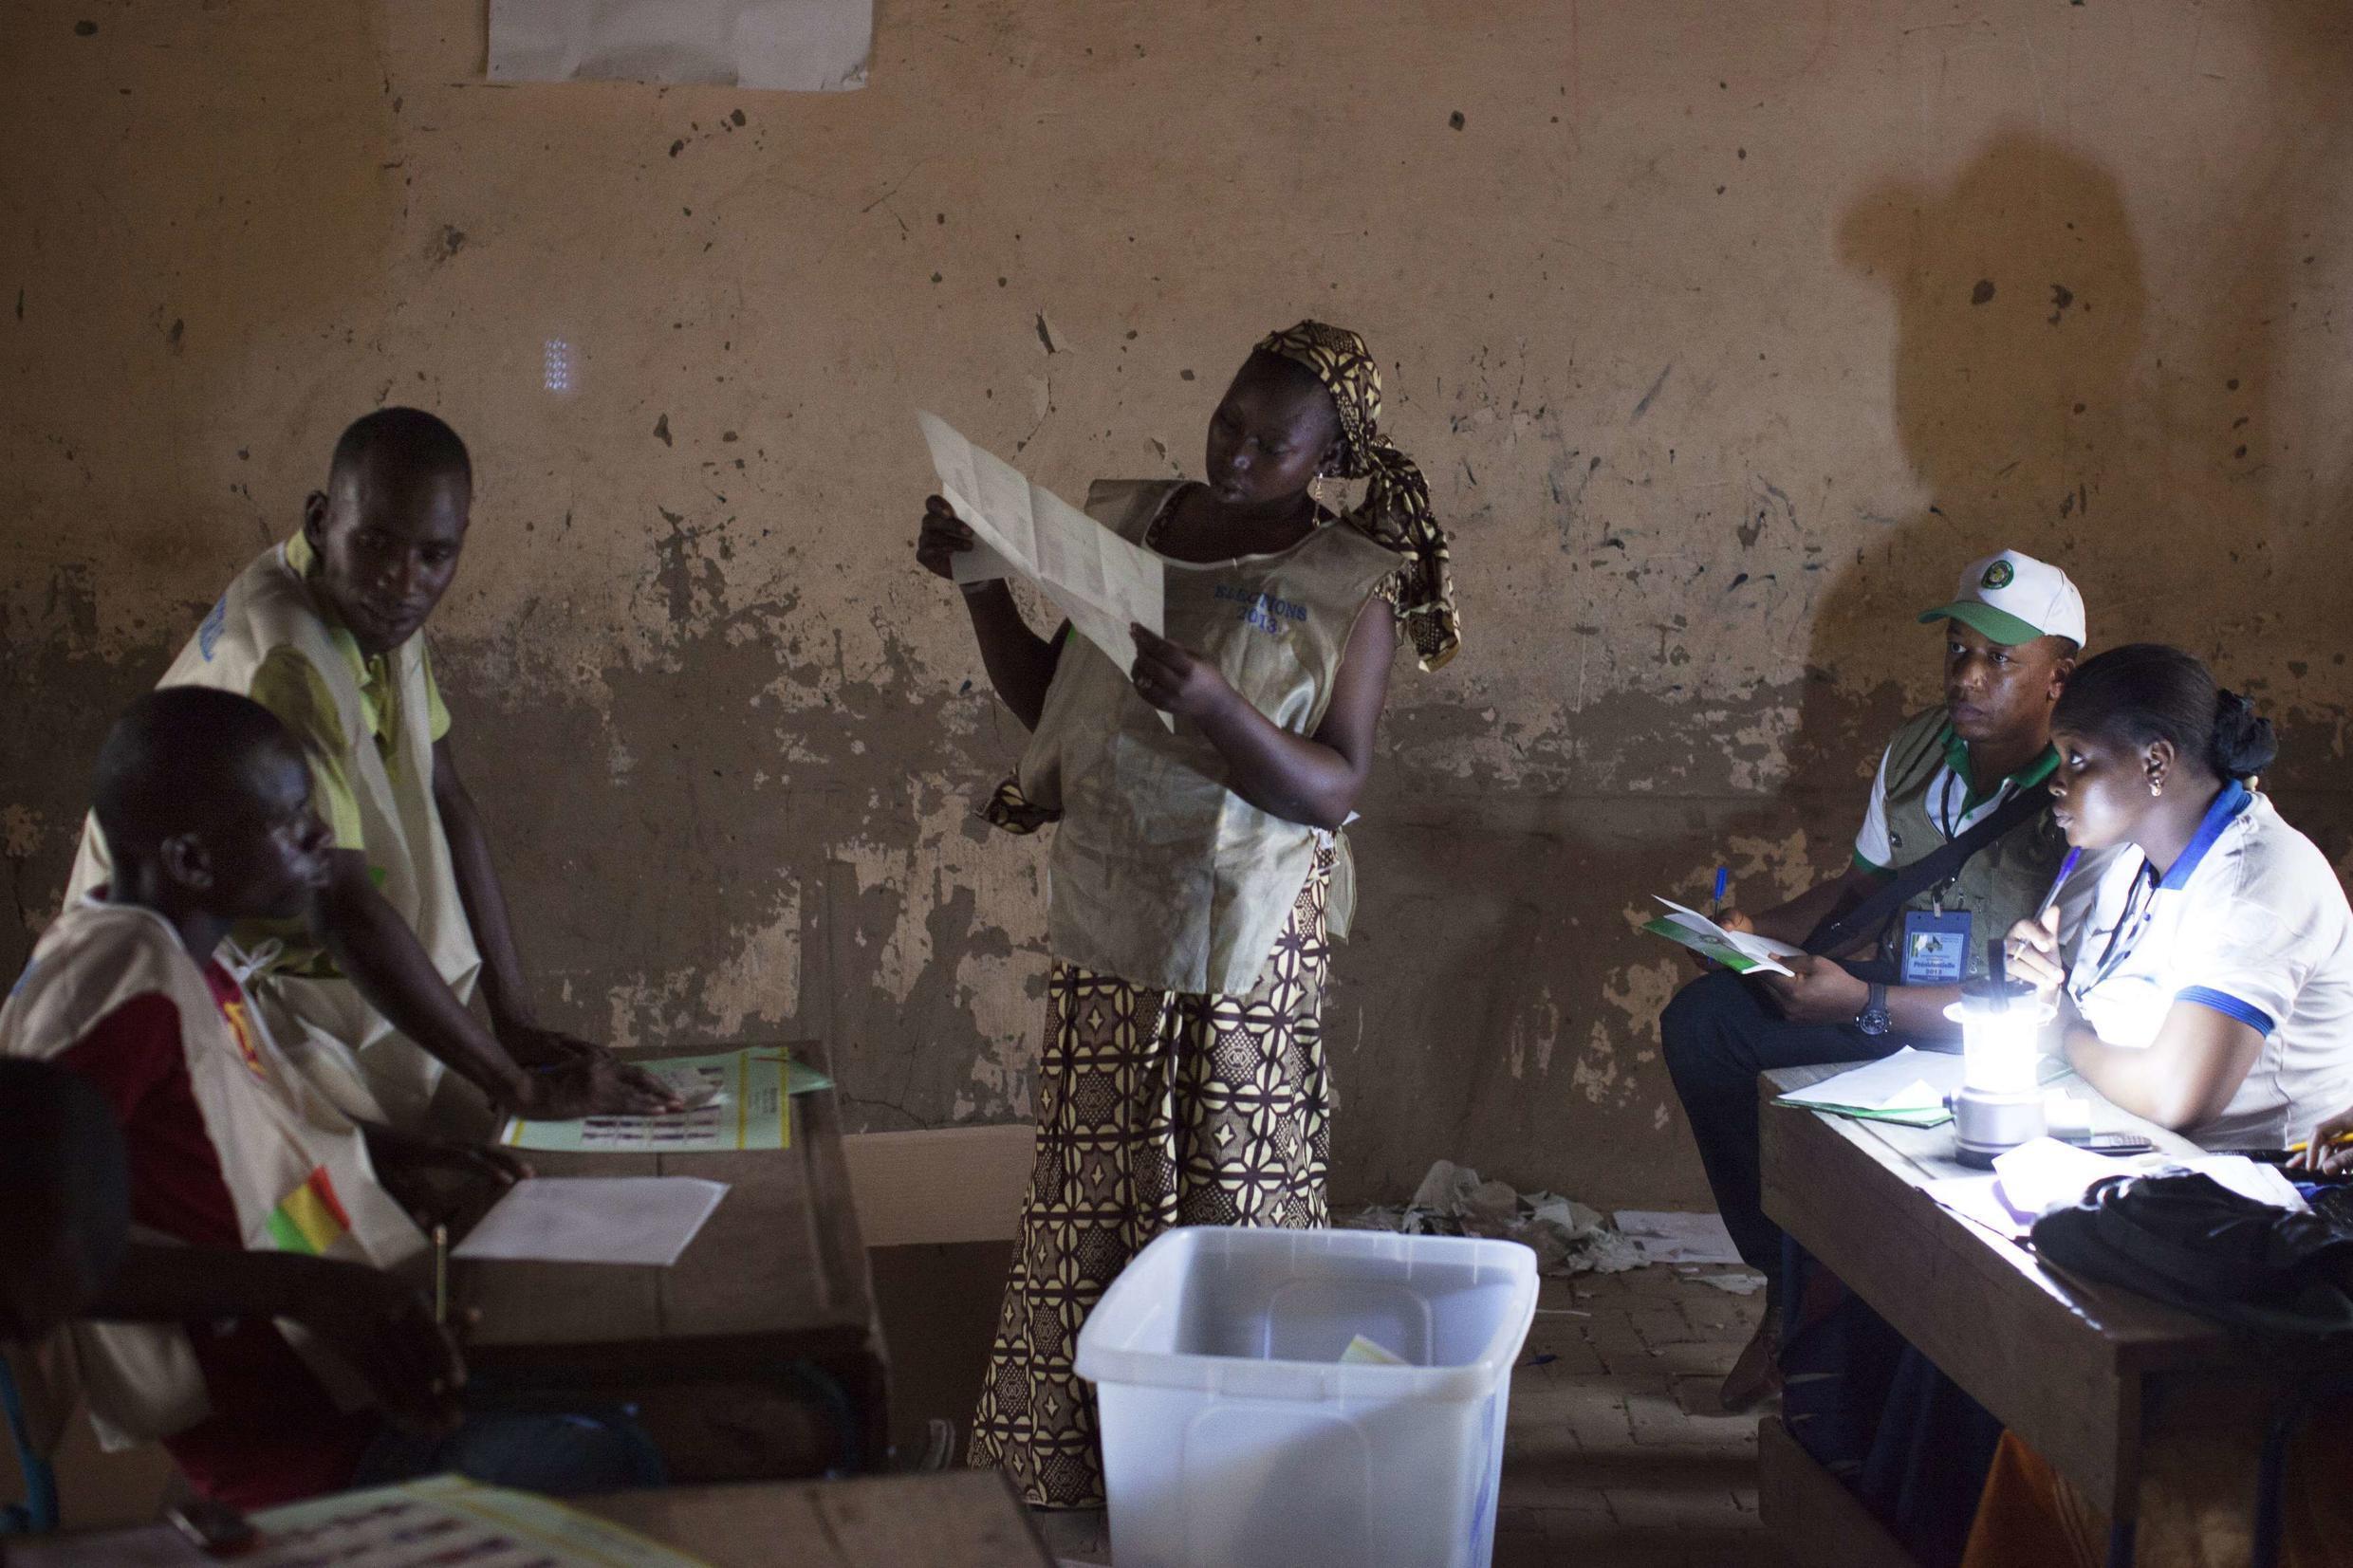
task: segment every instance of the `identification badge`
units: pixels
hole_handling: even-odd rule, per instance
[[[1904,915],[1899,970],[1901,983],[1906,986],[1958,984],[1965,978],[1970,946],[1972,913],[1965,911],[1910,911]]]

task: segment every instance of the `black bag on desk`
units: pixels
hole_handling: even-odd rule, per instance
[[[2203,1174],[2188,1172],[2149,1176],[2115,1176],[2098,1182],[2078,1204],[2045,1214],[2031,1228],[2035,1251],[2048,1263],[2087,1278],[2115,1284],[2237,1328],[2271,1335],[2319,1336],[2353,1332],[2353,1299],[2344,1286],[2353,1280],[2353,1194],[2342,1190],[2323,1193],[2314,1210],[2293,1213],[2240,1195]]]

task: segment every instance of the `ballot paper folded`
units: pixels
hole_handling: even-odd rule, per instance
[[[1697,912],[1660,896],[1653,895],[1671,912],[1643,925],[1642,930],[1686,946],[1735,973],[1763,972],[1792,976],[1793,972],[1781,959],[1805,955],[1802,948],[1752,932],[1729,931]]]
[[[451,1255],[463,1261],[529,1261],[667,1266],[675,1264],[728,1191],[728,1184],[688,1177],[528,1178],[508,1190]]]
[[[960,434],[937,416],[918,410],[917,416],[945,498],[977,537],[981,547],[956,555],[953,572],[959,584],[1018,574],[1035,582],[1087,640],[1124,670],[1137,658],[1131,624],[1158,635],[1164,630],[1165,584],[1161,559],[1115,533]],[[1161,720],[1173,729],[1174,719],[1164,713]]]
[[[1389,1366],[1408,1366],[1411,1362],[1360,1333],[1352,1338],[1340,1356],[1341,1363]]]

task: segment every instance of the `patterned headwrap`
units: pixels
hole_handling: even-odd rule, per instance
[[[1457,652],[1461,638],[1454,601],[1447,537],[1433,514],[1427,484],[1416,465],[1379,431],[1381,397],[1379,370],[1362,338],[1354,331],[1306,320],[1288,330],[1271,334],[1255,346],[1260,351],[1305,366],[1326,388],[1338,411],[1341,429],[1338,477],[1368,481],[1363,502],[1342,519],[1379,544],[1407,558],[1395,581],[1394,608],[1424,671],[1436,670]]]

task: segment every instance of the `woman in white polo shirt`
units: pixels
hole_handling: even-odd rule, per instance
[[[2247,783],[2276,755],[2271,726],[2188,653],[2159,644],[2119,647],[2080,665],[2052,714],[2054,818],[2077,848],[2124,847],[2102,878],[2071,950],[2064,955],[2047,923],[2021,922],[2010,933],[2014,973],[2056,991],[2067,1061],[2110,1101],[2213,1147],[2277,1147],[2307,1136],[2321,1118],[2353,1099],[2353,912],[2326,857]]]

